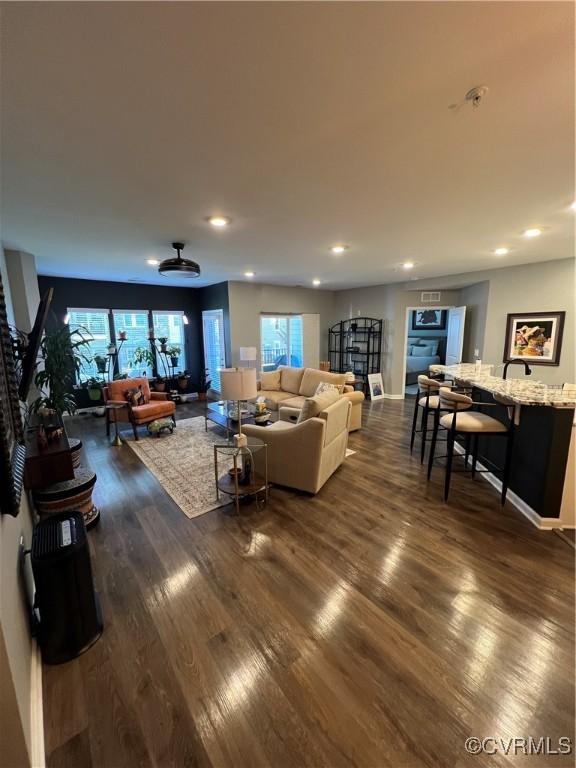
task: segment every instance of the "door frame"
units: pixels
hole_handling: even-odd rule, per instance
[[[222,319],[223,366],[225,368],[227,364],[226,355],[226,330],[224,320],[224,308],[216,308],[212,309],[202,310],[201,314],[202,330],[202,363],[205,369],[207,368],[206,361],[206,342],[204,320],[205,315],[214,315],[219,313]],[[220,396],[220,391],[210,386],[210,391],[214,392]]]
[[[403,340],[402,371],[402,392],[401,399],[406,399],[406,394],[405,390],[406,386],[406,361],[407,341],[409,334],[409,330],[411,312],[416,310],[429,309],[448,310],[456,307],[453,305],[427,305],[423,306],[419,305],[415,306],[406,307]]]

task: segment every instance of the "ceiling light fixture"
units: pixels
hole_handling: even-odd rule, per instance
[[[147,264],[151,266],[156,266],[160,264],[160,262],[159,260],[154,258],[149,258],[151,259],[147,259]]]
[[[175,242],[171,244],[177,253],[177,257],[167,259],[161,262],[158,269],[159,273],[164,276],[172,276],[186,278],[195,278],[199,276],[201,271],[199,265],[195,262],[191,260],[182,258],[181,252],[184,248],[184,243],[179,242]]]
[[[541,229],[537,228],[529,228],[531,229],[526,229],[523,233],[524,236],[528,238],[534,238],[540,236],[542,233]]]
[[[230,218],[218,215],[208,217],[208,221],[213,227],[221,229],[227,227],[230,223]]]
[[[572,203],[570,207],[571,207],[571,209],[576,211],[576,201]]]
[[[494,254],[498,256],[503,256],[508,254],[509,252],[509,248],[504,247],[500,247],[495,249]]]
[[[318,287],[321,283],[321,282],[318,278],[312,280],[312,282],[313,286]]]
[[[244,276],[248,278],[251,278],[255,276],[255,273],[252,271],[246,271],[245,273],[244,271]]]
[[[343,253],[350,248],[349,247],[349,246],[345,244],[334,244],[330,249],[333,254],[338,255],[339,255]]]
[[[414,263],[410,261],[406,262],[405,261],[402,265],[404,269],[408,270],[413,269],[414,265]]]

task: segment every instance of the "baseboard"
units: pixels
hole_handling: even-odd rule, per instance
[[[564,527],[559,518],[542,517],[534,510],[522,499],[512,491],[508,489],[506,499],[532,523],[537,528],[543,530],[551,530]],[[477,466],[483,473],[479,476],[485,479],[497,490],[501,493],[502,485],[501,481],[479,461],[477,461]],[[454,451],[460,454],[464,454],[466,450],[460,445],[455,442]]]
[[[384,393],[383,397],[386,399],[399,400],[405,399],[403,394],[390,394]]]
[[[40,648],[34,639],[32,645],[31,672],[30,713],[30,759],[32,768],[45,768],[45,754],[44,731],[42,676],[42,664]]]

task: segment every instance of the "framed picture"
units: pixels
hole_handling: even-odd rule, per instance
[[[447,310],[430,308],[414,310],[412,314],[412,330],[445,330],[446,326]]]
[[[384,398],[384,387],[381,373],[375,373],[371,374],[368,374],[368,382],[370,390],[370,396],[371,400],[376,400]]]
[[[512,313],[507,314],[507,324],[503,360],[505,362],[516,359],[526,360],[529,364],[551,365],[555,366],[559,365],[565,313],[566,312]]]

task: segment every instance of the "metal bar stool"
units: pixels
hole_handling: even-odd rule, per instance
[[[448,411],[445,415],[435,418],[428,465],[428,480],[431,476],[439,428],[445,429],[447,433],[446,442],[447,448],[445,472],[444,501],[448,500],[456,436],[461,433],[466,439],[466,447],[464,469],[468,467],[470,438],[473,440],[471,473],[474,478],[477,472],[478,442],[479,436],[495,436],[507,438],[505,464],[502,473],[501,505],[504,505],[506,499],[511,461],[515,426],[514,409],[508,408],[508,425],[478,410],[471,410],[472,406],[480,407],[496,407],[498,403],[474,402],[471,397],[443,387],[439,391],[439,414],[441,410]],[[498,398],[501,404],[510,406],[511,402],[505,398]]]
[[[434,379],[422,374],[418,376],[418,391],[415,401],[412,425],[410,445],[410,453],[412,453],[416,434],[421,434],[420,464],[424,462],[425,449],[427,438],[429,419],[429,414],[438,412],[440,401],[438,394],[440,387],[450,387],[451,385],[443,381]],[[419,408],[422,410],[420,429],[417,429]]]

